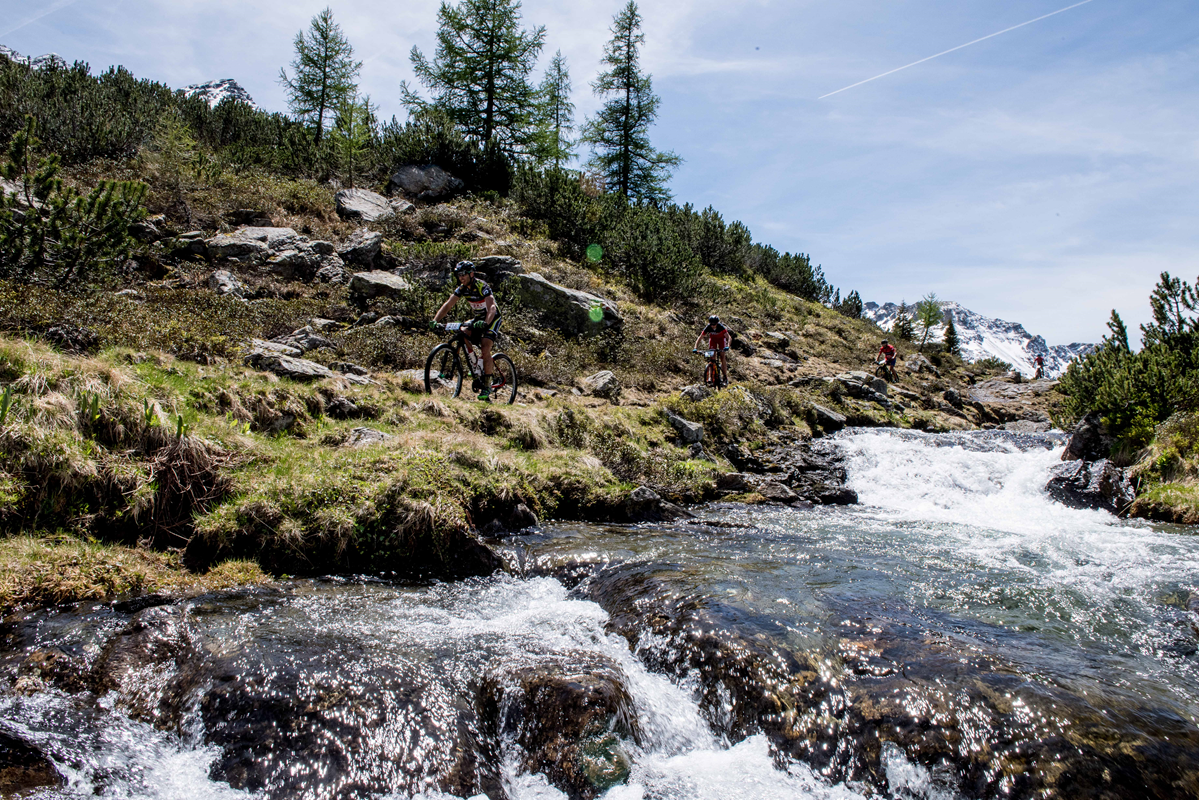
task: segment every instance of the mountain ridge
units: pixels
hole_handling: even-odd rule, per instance
[[[959,339],[962,357],[970,361],[993,357],[1011,364],[1023,376],[1032,377],[1036,372],[1035,357],[1040,354],[1044,360],[1044,373],[1046,377],[1060,377],[1071,361],[1094,350],[1097,345],[1090,343],[1073,343],[1066,345],[1048,345],[1042,336],[1030,334],[1022,324],[985,316],[966,308],[955,301],[939,301],[944,314],[952,314]],[[881,304],[872,301],[863,304],[863,316],[890,332],[899,312],[899,305],[892,302]],[[944,330],[944,324],[932,327],[930,339],[940,339]]]

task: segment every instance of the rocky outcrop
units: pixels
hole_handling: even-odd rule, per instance
[[[433,201],[450,198],[464,189],[464,183],[437,165],[407,165],[397,169],[390,178],[388,189],[389,194],[401,193],[413,198],[424,201]]]
[[[271,372],[277,375],[295,380],[302,381],[318,380],[333,377],[334,373],[324,366],[312,361],[262,349],[253,349],[244,359],[246,364],[255,368]]]
[[[372,266],[381,249],[384,234],[364,228],[355,231],[338,250],[338,254],[344,262],[368,268]]]
[[[352,429],[346,441],[345,446],[354,448],[363,447],[375,444],[385,443],[393,437],[390,434],[367,427],[360,427]]]
[[[283,352],[284,355],[301,355],[315,349],[327,349],[335,351],[339,349],[336,343],[316,332],[311,325],[271,340],[272,344],[278,345],[299,351],[295,353]]]
[[[594,335],[609,329],[623,327],[623,319],[613,302],[592,294],[554,284],[537,273],[512,276],[510,280],[514,283],[521,302],[526,306],[539,312],[542,324],[555,329],[567,336]]]
[[[203,242],[203,253],[208,260],[216,262],[230,262],[245,266],[267,266],[271,273],[284,280],[310,280],[322,269],[340,269],[343,263],[331,242],[312,241],[289,228],[265,227],[246,227],[229,234],[221,234]]]
[[[512,256],[502,255],[490,255],[477,258],[473,262],[477,271],[483,274],[491,285],[496,286],[512,276],[523,274],[524,270],[520,261]]]
[[[394,217],[398,214],[409,213],[415,209],[412,204],[400,199],[389,199],[377,193],[363,189],[346,189],[337,192],[335,196],[336,212],[344,219],[369,223],[383,221]]]
[[[671,426],[678,433],[681,440],[687,444],[698,443],[702,442],[704,435],[704,429],[702,425],[688,420],[669,410],[665,412],[667,420]]]
[[[848,419],[843,415],[819,405],[813,405],[813,410],[817,424],[824,432],[833,432],[843,429]]]
[[[804,502],[828,505],[849,505],[858,503],[856,492],[846,486],[848,475],[844,455],[834,442],[824,439],[806,442],[782,439],[766,450],[753,454],[736,444],[725,448],[724,454],[740,472],[761,475],[763,481],[774,482],[789,489],[796,496],[783,499],[784,495],[776,490],[780,502]],[[761,483],[757,489],[761,494]]]
[[[627,521],[636,522],[664,522],[693,517],[694,515],[681,507],[663,499],[653,490],[645,486],[640,486],[628,495],[624,503],[623,511]]]
[[[1044,488],[1055,501],[1074,508],[1091,509],[1102,509],[1118,515],[1124,515],[1135,498],[1135,491],[1126,472],[1105,459],[1091,462],[1076,460],[1061,464],[1053,468],[1050,479]]]

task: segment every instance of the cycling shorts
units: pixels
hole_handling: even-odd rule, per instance
[[[480,344],[483,339],[487,339],[497,343],[500,336],[499,329],[502,319],[498,314],[490,325],[481,332],[471,328],[470,338],[473,344]]]

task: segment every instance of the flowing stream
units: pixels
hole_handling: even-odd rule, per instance
[[[328,797],[533,799],[600,796],[612,800],[1011,796],[1192,796],[1199,792],[1199,662],[1191,593],[1199,588],[1199,540],[1186,529],[1137,523],[1057,505],[1041,490],[1061,451],[1060,437],[995,433],[945,434],[853,430],[839,435],[861,505],[841,508],[713,505],[686,524],[627,526],[558,523],[494,543],[510,570],[487,579],[413,586],[368,579],[315,580],[146,608],[91,605],[32,613],[8,626],[0,731],[45,753],[66,783],[34,796],[139,798]],[[604,729],[585,728],[579,748],[542,735],[571,716],[553,718],[534,686],[573,687],[587,674],[607,675],[621,709]]]

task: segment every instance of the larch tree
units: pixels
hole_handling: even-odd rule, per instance
[[[607,98],[602,108],[585,124],[582,139],[592,147],[593,155],[587,164],[602,177],[608,190],[636,200],[663,201],[671,199],[665,185],[673,168],[683,160],[674,153],[655,150],[649,141],[649,128],[656,117],[660,100],[652,91],[651,76],[642,74],[639,63],[639,48],[644,42],[639,11],[634,0],[630,0],[615,18],[611,38],[605,49],[603,63],[606,67],[592,85],[595,95]]]
[[[440,5],[436,55],[430,63],[416,46],[409,55],[417,78],[433,95],[432,104],[445,111],[467,136],[476,140],[485,148],[494,147],[509,155],[527,154],[534,145],[536,131],[533,121],[538,91],[530,84],[530,76],[544,43],[545,28],[521,29],[520,3],[515,0],[463,0],[456,7],[444,2]],[[401,86],[401,99],[410,110],[418,110],[430,104],[414,92],[405,82]]]
[[[346,96],[336,105],[334,119],[330,134],[330,142],[345,176],[349,188],[354,188],[355,176],[363,170],[377,130],[376,110],[370,100],[369,96]]]
[[[931,329],[943,321],[943,312],[935,293],[930,293],[915,305],[915,322],[920,327],[921,338],[918,350],[922,352],[930,337]]]
[[[537,141],[533,156],[542,164],[552,164],[555,169],[560,169],[563,163],[573,158],[575,143],[571,136],[574,130],[574,113],[575,107],[570,98],[572,86],[565,58],[559,49],[551,61],[538,90],[539,98],[536,117]]]
[[[295,58],[291,63],[293,77],[281,68],[279,82],[286,89],[288,105],[293,115],[311,124],[315,131],[316,142],[320,142],[326,127],[326,118],[332,118],[334,110],[344,98],[355,96],[357,89],[356,80],[363,64],[354,60],[352,47],[334,20],[331,9],[327,7],[313,18],[307,32],[299,31],[294,40]]]

